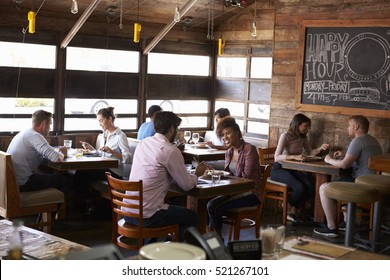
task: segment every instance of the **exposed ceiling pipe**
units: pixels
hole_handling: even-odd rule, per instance
[[[171,22],[164,27],[160,32],[160,33],[156,35],[156,36],[143,51],[143,55],[147,55],[159,42],[173,27],[177,22],[176,22],[173,17],[172,22]],[[185,15],[197,1],[198,0],[189,0],[182,8],[179,12],[181,17]]]
[[[80,17],[78,20],[69,32],[64,39],[61,44],[61,48],[66,48],[67,46],[83,25],[85,22],[95,9],[101,0],[93,0],[91,3]]]

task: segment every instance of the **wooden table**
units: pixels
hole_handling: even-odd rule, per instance
[[[314,206],[314,221],[317,222],[322,223],[325,221],[325,217],[321,202],[320,200],[319,189],[322,184],[327,182],[331,180],[331,175],[340,175],[341,169],[326,163],[322,160],[316,161],[303,162],[292,160],[286,160],[281,162],[283,168],[301,171],[314,173],[316,178],[316,186]]]
[[[211,148],[207,146],[200,148],[195,148],[195,146],[190,144],[185,144],[185,148],[182,152],[184,158],[186,163],[191,163],[195,158],[197,162],[205,161],[209,161],[224,160],[226,151],[224,150],[220,150]]]
[[[105,169],[114,168],[118,167],[118,159],[111,157],[105,157],[103,156],[99,157],[83,156],[81,158],[71,157],[67,157],[64,161],[55,163],[50,161],[47,166],[57,171],[79,170],[82,169]]]
[[[373,170],[375,170],[380,173],[383,172],[390,172],[390,154],[385,154],[383,155],[373,156],[369,158],[368,165],[369,168]]]
[[[335,244],[321,240],[316,239],[309,237],[299,237],[299,239],[302,239],[310,243],[301,247],[296,245],[298,240],[296,236],[291,236],[285,239],[284,248],[280,253],[275,254],[271,259],[297,259],[297,260],[305,258],[319,259],[349,260],[390,260],[390,256],[382,254],[373,253],[356,249],[351,247],[346,247],[342,245]],[[309,245],[311,247],[304,248]]]
[[[220,183],[213,185],[211,184],[211,180],[206,184],[199,184],[190,191],[185,191],[180,188],[174,184],[171,186],[170,191],[187,195],[187,208],[191,209],[198,213],[199,219],[198,231],[205,233],[207,220],[207,203],[210,198],[220,195],[228,194],[241,193],[255,189],[255,184],[253,180],[246,179],[233,176],[229,176],[227,177],[222,177]]]
[[[28,227],[22,226],[21,228],[23,244],[23,259],[50,259],[59,257],[66,254],[71,251],[89,250],[89,247],[49,234]],[[0,258],[3,259],[7,257],[8,246],[8,242],[7,240],[8,236],[12,230],[12,223],[5,219],[0,221]]]

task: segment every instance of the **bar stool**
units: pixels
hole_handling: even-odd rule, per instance
[[[374,252],[377,252],[379,248],[380,235],[381,219],[381,215],[382,217],[381,211],[383,196],[390,195],[390,176],[382,175],[369,174],[367,175],[363,175],[356,178],[355,182],[361,184],[367,185],[376,189],[381,193],[382,199],[379,200],[378,203],[375,203],[373,216],[372,239],[373,239],[372,248]]]
[[[324,190],[324,193],[326,196],[336,200],[342,200],[347,201],[347,214],[346,229],[344,245],[350,247],[354,245],[354,235],[353,231],[355,226],[356,214],[356,203],[377,203],[380,199],[380,192],[376,189],[370,186],[363,184],[354,183],[350,182],[332,182],[327,184]]]

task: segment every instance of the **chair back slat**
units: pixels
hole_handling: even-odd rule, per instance
[[[276,149],[276,147],[271,147],[265,148],[259,147],[258,149],[260,161],[260,164],[273,164],[275,160],[274,161],[274,156]]]

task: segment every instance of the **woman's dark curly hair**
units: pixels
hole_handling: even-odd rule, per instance
[[[233,117],[228,116],[223,118],[219,121],[219,122],[216,129],[216,133],[217,137],[221,139],[222,137],[223,130],[227,128],[232,128],[233,130],[234,131],[239,133],[239,138],[242,139],[242,134],[240,128]]]

